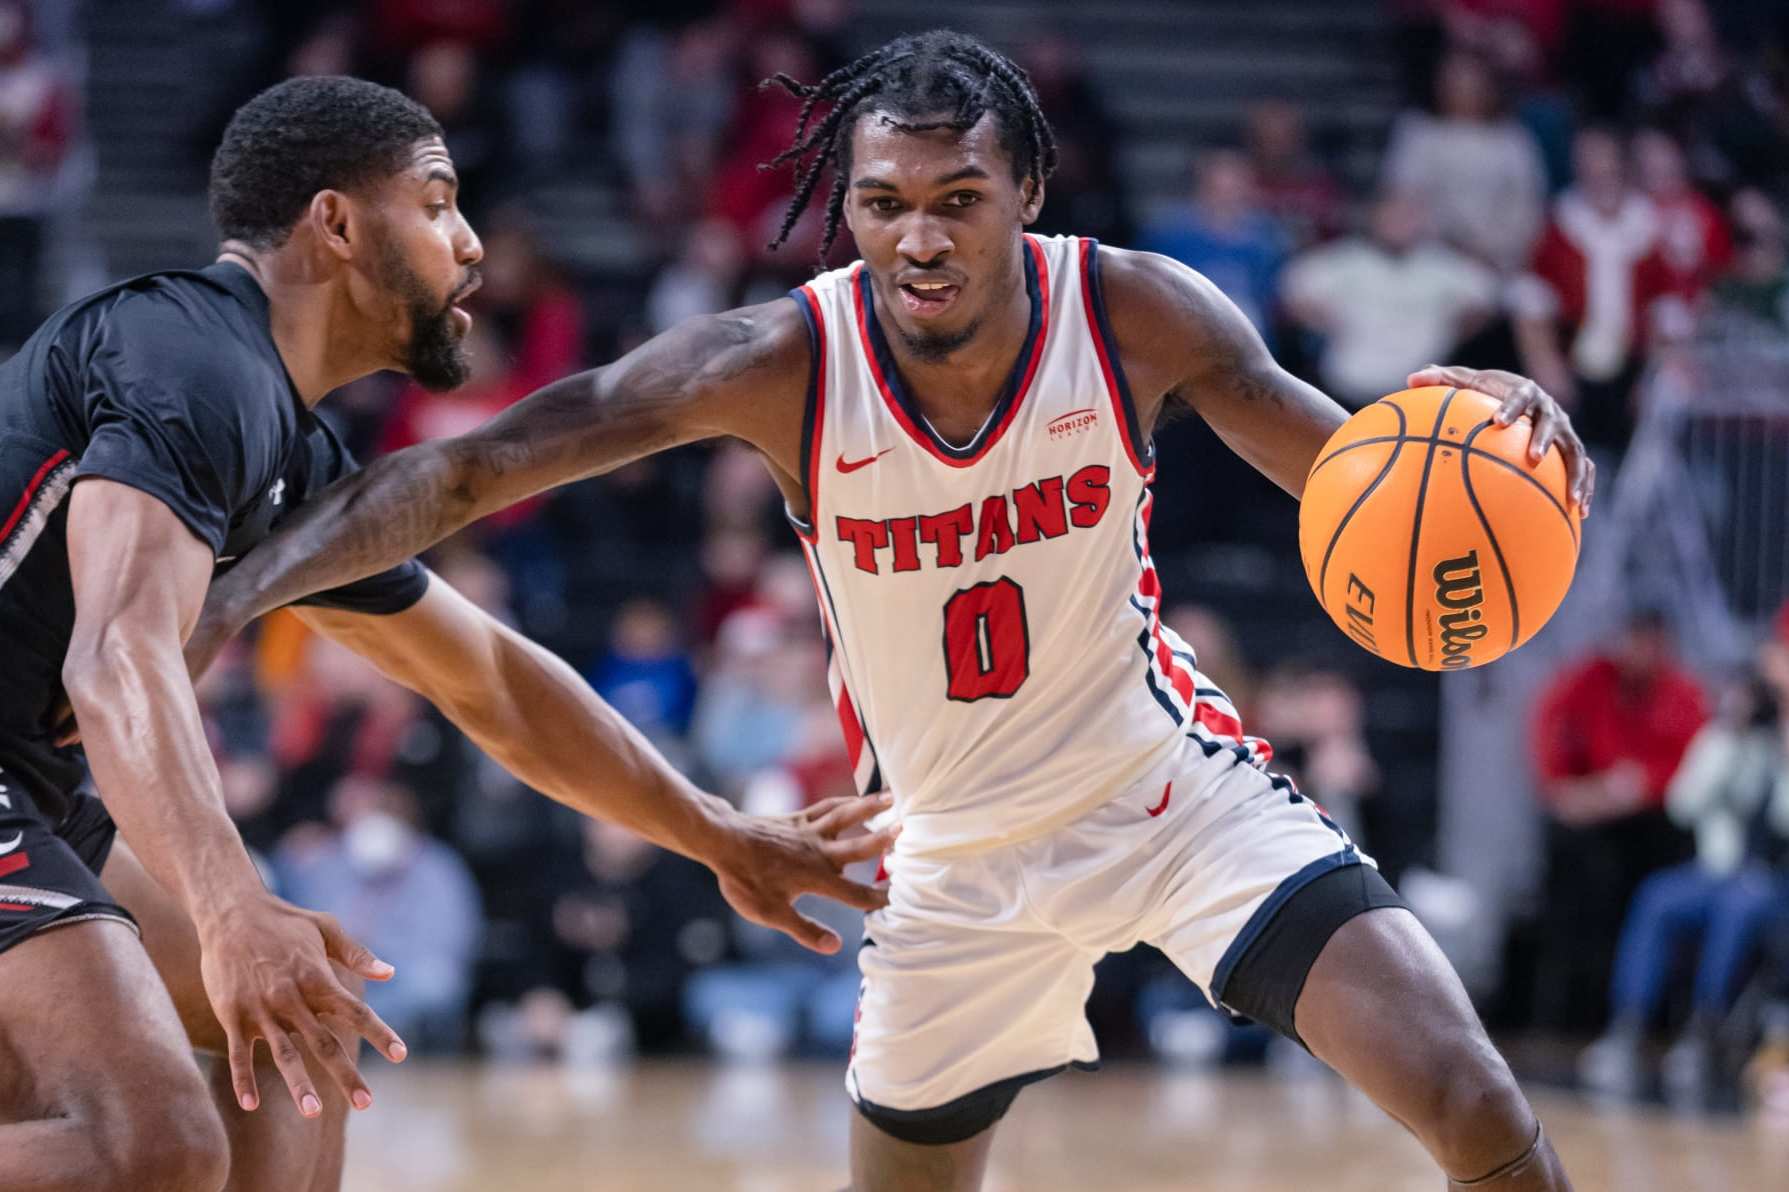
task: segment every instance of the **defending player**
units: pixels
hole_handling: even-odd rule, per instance
[[[371,1103],[354,1057],[361,1036],[395,1062],[404,1046],[358,997],[358,980],[391,972],[332,921],[269,895],[227,817],[181,650],[213,575],[354,463],[311,407],[331,389],[384,367],[439,388],[464,379],[462,298],[476,286],[481,244],[455,206],[456,177],[433,118],[397,92],[352,79],[301,79],[265,92],[237,113],[214,160],[211,200],[224,251],[208,269],[150,275],[102,291],[57,313],[0,372],[0,989],[0,1190],[210,1192],[225,1183],[253,1192],[326,1190],[339,1186],[344,1107]],[[492,620],[415,563],[407,562],[306,600],[300,616],[427,697],[521,779],[582,811],[614,820],[714,868],[735,908],[825,951],[838,941],[788,906],[802,890],[872,909],[884,896],[838,875],[844,862],[875,853],[876,838],[834,839],[878,808],[838,799],[797,817],[746,818],[689,785],[558,659]],[[255,1041],[263,1041],[292,1095],[258,1111]],[[86,755],[55,743],[63,687],[84,735]],[[222,1123],[187,1042],[229,1056],[213,1070]]]
[[[381,568],[511,501],[678,444],[728,434],[755,445],[777,479],[815,575],[843,728],[865,792],[893,789],[904,834],[889,861],[890,905],[867,921],[860,1026],[846,1084],[856,1105],[851,1171],[857,1189],[977,1188],[994,1126],[1023,1084],[1096,1058],[1082,1008],[1099,954],[1149,940],[1220,1004],[1302,1042],[1411,1129],[1455,1184],[1508,1190],[1567,1188],[1558,1160],[1441,953],[1370,863],[1318,809],[1266,769],[1270,749],[1243,733],[1232,704],[1196,671],[1192,651],[1159,623],[1160,589],[1147,549],[1154,427],[1170,403],[1190,406],[1235,450],[1293,495],[1344,410],[1279,369],[1236,307],[1198,274],[1164,258],[1022,233],[1040,211],[1055,149],[1027,79],[1012,63],[968,36],[934,33],[892,42],[811,86],[780,80],[807,101],[792,159],[802,168],[785,235],[832,166],[825,238],[848,225],[864,258],[775,302],[689,321],[611,365],[551,385],[469,435],[396,453],[329,491],[218,586],[193,650],[200,655],[265,608]],[[1593,472],[1557,403],[1523,378],[1454,368],[1412,380],[1474,386],[1505,400],[1501,418],[1531,417],[1534,458],[1556,443],[1566,452],[1576,503],[1588,506]]]

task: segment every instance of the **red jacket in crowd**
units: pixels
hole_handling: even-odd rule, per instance
[[[1534,747],[1543,789],[1552,781],[1596,775],[1624,762],[1636,762],[1645,770],[1646,808],[1663,808],[1666,788],[1692,738],[1709,715],[1701,687],[1690,674],[1668,664],[1638,686],[1624,681],[1618,663],[1609,657],[1595,656],[1557,676],[1541,698],[1534,726]]]

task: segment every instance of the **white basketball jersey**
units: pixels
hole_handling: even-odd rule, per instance
[[[1143,441],[1101,302],[1097,244],[1087,238],[1025,236],[1024,264],[1033,312],[1028,336],[989,419],[970,443],[956,447],[937,436],[905,390],[880,329],[863,263],[831,272],[792,292],[810,324],[814,361],[804,439],[811,521],[796,524],[813,574],[829,646],[832,690],[861,790],[892,789],[904,827],[902,852],[964,851],[1027,839],[1070,821],[1182,759],[1189,737],[1218,765],[1266,762],[1266,743],[1244,737],[1231,701],[1197,672],[1191,648],[1160,623],[1161,590],[1147,545],[1154,449]]]

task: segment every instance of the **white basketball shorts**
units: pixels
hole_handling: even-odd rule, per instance
[[[847,1088],[857,1106],[878,1123],[924,1119],[990,1088],[1007,1088],[1005,1103],[1025,1083],[1098,1060],[1097,1046],[1084,1012],[1099,958],[1146,941],[1160,949],[1220,1007],[1232,969],[1284,902],[1312,881],[1343,867],[1373,864],[1319,808],[1281,779],[1242,761],[1231,752],[1190,739],[1163,779],[1160,775],[1045,836],[971,855],[939,858],[894,854],[888,860],[890,903],[868,917],[860,961],[862,988]]]

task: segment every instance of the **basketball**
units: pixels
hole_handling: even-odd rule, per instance
[[[1434,671],[1462,670],[1489,662],[1528,641],[1553,614],[1572,581],[1580,543],[1579,514],[1569,505],[1565,460],[1555,444],[1535,467],[1526,458],[1531,426],[1525,419],[1503,428],[1493,422],[1498,401],[1475,391],[1433,385],[1392,394],[1357,411],[1326,443],[1308,476],[1300,514],[1300,548],[1308,580],[1329,617],[1356,643],[1391,663]]]

